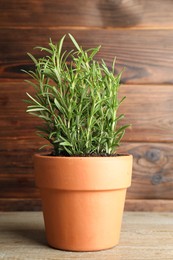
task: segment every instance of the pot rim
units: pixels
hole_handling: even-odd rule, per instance
[[[132,163],[133,159],[132,155],[112,157],[54,157],[37,154],[34,158],[36,183],[41,188],[49,188],[61,190],[107,190],[120,189],[129,187],[131,183],[132,167]]]

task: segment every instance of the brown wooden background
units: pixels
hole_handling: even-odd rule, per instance
[[[34,184],[32,161],[32,156],[44,142],[33,133],[38,121],[25,113],[25,105],[22,101],[25,97],[25,91],[32,92],[31,88],[26,85],[23,80],[26,76],[21,73],[21,68],[30,69],[31,63],[25,52],[33,52],[33,47],[47,44],[50,37],[55,42],[63,35],[69,32],[74,35],[81,45],[87,48],[102,45],[101,53],[97,57],[103,57],[109,65],[117,55],[117,71],[125,66],[126,70],[123,75],[121,93],[126,95],[127,99],[122,106],[121,112],[126,113],[126,122],[132,123],[133,127],[127,131],[120,150],[134,154],[133,182],[132,186],[128,191],[126,206],[126,210],[173,211],[173,83],[173,0],[87,0],[83,1],[77,0],[41,0],[0,0],[0,6],[0,78],[0,210],[36,210],[40,209],[39,193]],[[71,45],[68,38],[65,43],[68,49]]]

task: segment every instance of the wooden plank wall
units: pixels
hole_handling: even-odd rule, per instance
[[[21,68],[30,69],[31,63],[25,52],[33,52],[33,47],[37,45],[46,45],[50,37],[55,42],[63,35],[69,32],[74,35],[81,45],[87,48],[102,45],[101,52],[97,58],[103,57],[110,66],[113,59],[117,55],[117,72],[126,67],[122,80],[121,95],[125,94],[127,98],[120,111],[126,114],[126,122],[132,123],[132,127],[127,131],[120,151],[127,151],[134,155],[133,179],[132,186],[128,191],[126,206],[126,210],[157,211],[173,211],[173,82],[173,0],[88,0],[83,1],[77,0],[50,0],[19,0],[0,0],[0,7],[1,12],[0,19],[0,147],[0,210],[37,210],[41,208],[40,204],[39,193],[34,184],[32,156],[44,142],[33,133],[38,121],[25,113],[25,105],[22,101],[25,97],[25,91],[32,92],[31,88],[26,85],[23,80],[26,76],[21,72]],[[65,47],[69,48],[71,44],[68,38]],[[37,57],[38,52],[34,51]]]

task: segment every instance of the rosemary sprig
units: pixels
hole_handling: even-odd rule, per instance
[[[114,59],[111,71],[103,60],[100,63],[93,58],[99,50],[101,46],[92,49],[84,50],[79,45],[73,36],[69,34],[76,50],[71,50],[68,54],[67,51],[62,52],[65,37],[64,35],[56,45],[50,40],[48,48],[42,47],[37,47],[42,51],[46,52],[46,56],[36,59],[32,54],[28,54],[35,65],[34,71],[25,71],[28,75],[32,77],[32,81],[26,80],[26,82],[33,86],[35,90],[34,95],[27,93],[28,98],[27,103],[27,112],[42,119],[44,124],[38,127],[38,131],[39,135],[49,141],[53,147],[55,155],[64,155],[71,156],[76,155],[109,154],[115,153],[118,147],[128,125],[117,128],[117,124],[118,120],[122,119],[124,115],[117,116],[117,111],[121,102],[118,98],[118,94],[120,83],[121,73],[115,76],[114,71],[115,60]]]

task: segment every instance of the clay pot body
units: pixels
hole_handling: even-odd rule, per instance
[[[40,189],[42,201],[47,240],[52,247],[65,250],[76,251],[92,251],[110,248],[118,244],[119,240],[122,218],[127,187],[131,185],[132,165],[132,155],[127,155],[112,157],[58,157],[39,155],[35,155],[35,175],[37,185]]]

